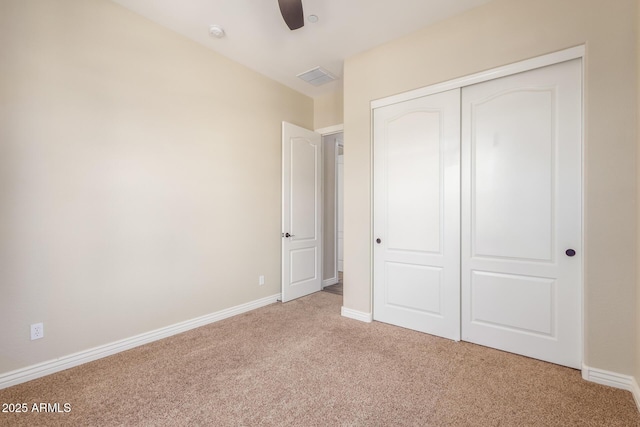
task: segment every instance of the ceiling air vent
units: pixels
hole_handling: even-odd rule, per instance
[[[326,70],[321,67],[316,67],[312,69],[297,75],[298,77],[314,86],[319,86],[325,84],[334,80],[336,80],[336,77]]]

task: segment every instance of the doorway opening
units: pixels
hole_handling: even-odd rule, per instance
[[[343,192],[343,169],[344,139],[342,125],[316,131],[322,135],[323,157],[323,259],[322,286],[323,290],[339,295],[343,295],[343,271],[344,267],[343,246],[343,203],[344,199]]]

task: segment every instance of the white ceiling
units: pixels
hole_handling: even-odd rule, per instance
[[[171,29],[221,54],[311,97],[322,95],[336,90],[343,85],[340,79],[317,88],[302,81],[295,75],[320,65],[340,78],[342,77],[344,59],[371,48],[487,2],[491,0],[303,0],[305,27],[291,32],[281,17],[277,0],[112,0],[155,22]],[[226,38],[216,39],[209,36],[209,27],[212,23],[224,27]],[[318,23],[312,23],[305,19],[312,14],[319,16]]]

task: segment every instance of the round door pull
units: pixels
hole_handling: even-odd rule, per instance
[[[377,238],[376,241],[376,243],[380,244],[381,243],[381,239],[379,238]]]
[[[570,257],[572,257],[576,255],[576,251],[572,249],[567,249],[565,252],[566,255]]]

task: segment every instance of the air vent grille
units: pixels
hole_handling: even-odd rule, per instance
[[[316,67],[312,69],[297,75],[298,77],[312,85],[319,86],[330,82],[337,79],[336,77],[322,67]]]

